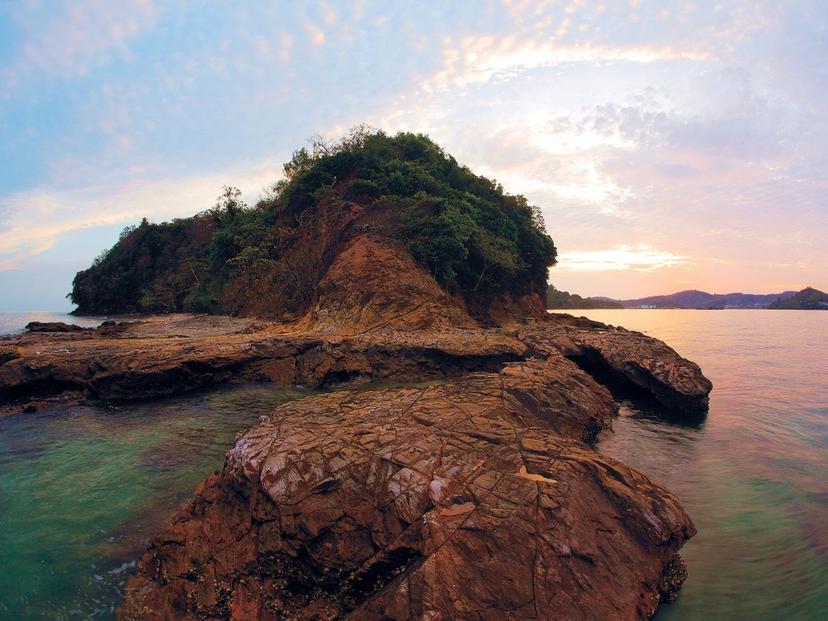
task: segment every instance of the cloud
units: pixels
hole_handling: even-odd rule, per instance
[[[125,0],[114,3],[103,0],[95,0],[90,2],[78,2],[20,3],[12,13],[11,18],[24,34],[23,45],[16,50],[9,65],[0,71],[0,79],[9,88],[34,75],[41,74],[69,78],[85,74],[97,67],[107,64],[115,53],[126,54],[126,45],[156,23],[159,11],[151,0]]]
[[[592,266],[593,272],[562,268],[561,277],[610,287],[675,278],[675,272],[645,262],[665,249],[701,283],[731,274],[741,288],[759,277],[733,268],[771,258],[776,266],[755,271],[779,275],[789,265],[819,266],[820,242],[828,233],[826,154],[828,74],[818,63],[828,49],[822,26],[823,1],[805,0],[795,3],[739,0],[714,6],[687,2],[642,3],[632,11],[627,3],[513,0],[484,4],[472,14],[447,3],[419,12],[385,8],[382,4],[294,6],[263,3],[241,11],[226,7],[126,1],[119,3],[32,0],[7,9],[11,26],[0,69],[0,103],[12,103],[0,124],[8,169],[0,195],[0,259],[7,268],[86,227],[109,226],[109,231],[146,215],[156,220],[193,213],[210,205],[224,182],[243,186],[242,164],[287,152],[312,133],[338,134],[363,121],[392,132],[400,129],[426,132],[473,171],[495,178],[542,208],[566,266]],[[1,88],[11,79],[51,88],[19,92]],[[566,253],[568,249],[608,249],[627,253],[611,257]],[[635,265],[621,280],[616,270],[596,271],[602,265]],[[707,272],[704,257],[728,260]],[[71,189],[93,178],[100,187]],[[199,171],[227,169],[228,174],[199,175]]]
[[[0,271],[18,269],[28,260],[47,251],[67,235],[91,228],[136,223],[145,217],[152,221],[161,221],[176,217],[187,217],[212,206],[223,185],[233,185],[242,189],[246,201],[254,201],[261,190],[282,176],[282,167],[271,162],[267,162],[254,166],[207,175],[170,179],[160,179],[103,187],[97,187],[68,191],[36,191],[20,193],[1,199],[0,208],[4,220],[0,228]]]
[[[281,32],[279,39],[279,44],[278,55],[281,61],[286,64],[290,61],[291,52],[294,42],[294,38],[289,32]]]
[[[455,40],[447,37],[443,42],[441,67],[422,84],[423,89],[430,92],[448,88],[463,88],[488,82],[509,80],[527,71],[569,63],[603,63],[616,62],[649,63],[664,61],[704,61],[712,58],[712,54],[702,49],[680,49],[665,45],[615,45],[587,42],[573,44],[557,41],[554,37],[542,36],[530,39],[513,35],[502,37],[494,35],[468,35]]]
[[[665,251],[657,250],[646,244],[633,245],[623,245],[611,249],[584,251],[569,251],[563,252],[559,255],[556,270],[563,271],[588,272],[619,271],[627,271],[650,272],[664,268],[685,265],[689,262],[689,257]]]
[[[313,46],[316,47],[322,46],[326,40],[325,32],[318,26],[309,21],[304,24],[310,41]]]

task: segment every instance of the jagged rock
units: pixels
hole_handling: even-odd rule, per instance
[[[439,327],[401,331],[388,325],[355,333],[328,332],[328,322],[319,330],[222,317],[170,315],[79,332],[31,333],[5,338],[0,356],[0,400],[52,397],[70,391],[86,398],[118,401],[162,396],[229,382],[266,381],[281,385],[323,386],[358,379],[363,381],[390,378],[407,381],[454,375],[474,370],[494,370],[507,361],[564,354],[604,381],[608,372],[679,411],[705,411],[711,385],[694,363],[683,359],[664,343],[641,334],[596,323],[587,327],[577,319],[560,316],[528,325],[483,329]]]
[[[685,561],[679,554],[675,554],[668,564],[664,568],[658,587],[662,602],[672,603],[676,600],[682,585],[688,576],[687,566]]]
[[[226,318],[175,315],[150,318],[140,322],[123,323],[114,330],[94,330],[77,333],[30,333],[7,338],[3,351],[9,351],[6,362],[0,366],[0,400],[22,400],[55,396],[71,391],[88,399],[119,401],[162,396],[229,382],[266,381],[282,386],[304,385],[313,387],[353,380],[374,380],[392,377],[400,381],[444,377],[475,370],[496,369],[505,362],[525,357],[526,345],[499,331],[456,330],[438,334],[426,332],[402,333],[390,331],[351,336],[326,333],[300,332],[293,327]]]
[[[499,373],[476,373],[459,380],[423,387],[331,393],[286,404],[235,443],[222,473],[205,481],[193,500],[153,542],[130,581],[119,619],[553,619],[628,619],[650,617],[661,598],[664,569],[694,528],[673,495],[616,461],[600,456],[574,437],[590,437],[595,427],[607,426],[616,407],[607,390],[560,357],[506,365]]]
[[[696,364],[683,358],[665,343],[641,333],[563,314],[554,314],[535,324],[537,328],[524,330],[521,337],[531,346],[540,351],[556,350],[608,383],[621,383],[648,394],[668,408],[687,414],[706,415],[712,385]]]
[[[0,347],[0,366],[10,361],[21,357],[20,353],[16,347]]]
[[[428,273],[418,268],[406,250],[391,240],[362,233],[351,240],[337,257],[319,285],[316,304],[304,323],[306,329],[343,334],[366,333],[384,329],[416,331],[452,328],[475,328],[479,325],[464,311],[461,300],[450,297]]]
[[[341,390],[286,404],[235,443],[222,473],[206,480],[193,500],[155,540],[142,559],[119,615],[123,619],[580,619],[646,618],[674,595],[685,575],[674,554],[695,531],[674,496],[642,475],[588,448],[619,407],[606,387],[622,381],[678,410],[705,410],[710,385],[698,368],[661,342],[641,334],[567,316],[483,327],[392,243],[367,233],[355,236],[323,277],[316,303],[301,322],[288,324],[226,317],[172,315],[67,332],[32,332],[0,339],[0,414],[88,399],[119,401],[166,395],[228,382],[265,381],[280,385],[328,386],[388,379],[411,386],[373,390]]]

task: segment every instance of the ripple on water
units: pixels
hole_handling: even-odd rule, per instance
[[[828,313],[806,312],[721,311],[583,311],[591,318],[640,330],[663,340],[699,364],[714,384],[709,415],[704,423],[694,428],[657,419],[660,413],[623,404],[613,432],[603,436],[598,449],[637,468],[678,494],[700,532],[681,552],[688,563],[689,577],[676,604],[660,609],[658,620],[752,619],[763,620],[824,618],[828,603],[828,387],[824,372],[828,365],[828,351],[816,335],[828,335]]]
[[[263,387],[238,387],[206,394],[116,407],[79,407],[63,412],[39,412],[0,419],[0,544],[0,619],[70,619],[109,618],[122,597],[123,584],[152,535],[190,495],[195,486],[206,476],[223,465],[224,453],[232,444],[235,433],[253,425],[262,414],[269,414],[278,403],[306,394]]]

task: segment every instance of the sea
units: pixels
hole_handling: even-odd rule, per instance
[[[78,317],[68,314],[59,312],[37,311],[31,311],[27,312],[0,312],[0,336],[20,333],[24,331],[26,325],[30,322],[63,322],[69,324],[74,324],[84,327],[96,327],[106,320],[106,317]]]
[[[700,532],[682,549],[690,574],[676,603],[661,607],[657,620],[807,620],[827,618],[828,595],[828,312],[745,310],[586,310],[568,312],[643,332],[663,340],[699,365],[714,385],[708,417],[694,423],[674,419],[668,411],[623,402],[612,432],[603,433],[595,449],[626,462],[677,494]],[[205,476],[220,468],[234,436],[282,402],[308,394],[259,386],[237,386],[199,394],[118,406],[80,406],[61,411],[41,411],[0,419],[0,619],[111,619],[123,593],[124,583],[149,539]],[[78,321],[25,314],[13,318],[0,315],[0,332],[18,331],[29,321]]]

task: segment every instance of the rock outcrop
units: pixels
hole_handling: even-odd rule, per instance
[[[501,331],[454,330],[439,334],[426,331],[410,333],[395,332],[373,333],[351,336],[326,332],[302,332],[290,327],[251,320],[222,317],[172,315],[120,325],[114,332],[109,326],[78,332],[31,333],[0,339],[0,401],[9,412],[33,399],[126,401],[174,394],[230,382],[266,381],[284,387],[298,385],[318,387],[356,380],[378,380],[391,378],[401,381],[446,377],[476,370],[495,369],[505,362],[525,358],[527,348],[522,342]]]
[[[598,455],[578,440],[609,424],[616,407],[608,392],[562,357],[505,365],[499,373],[478,373],[448,383],[381,390],[336,392],[283,405],[269,418],[237,440],[222,473],[206,480],[193,500],[153,542],[130,583],[119,619],[617,619],[646,618],[654,612],[661,598],[662,574],[683,542],[694,533],[692,524],[673,495],[615,461]]]
[[[68,324],[64,322],[42,322],[34,321],[28,323],[26,326],[26,330],[30,332],[44,332],[48,333],[63,332],[82,332],[89,329],[72,324]]]
[[[649,395],[668,409],[681,414],[704,415],[707,411],[712,384],[702,373],[698,365],[683,358],[663,342],[643,334],[585,319],[562,314],[552,314],[544,321],[545,330],[526,330],[524,340],[538,350],[547,352],[556,350],[608,384]]]
[[[676,552],[695,530],[674,495],[641,475],[589,447],[619,408],[611,392],[621,383],[677,412],[705,412],[710,385],[698,368],[661,342],[637,333],[563,315],[516,321],[509,304],[531,307],[531,300],[503,301],[488,308],[489,326],[482,326],[395,242],[361,229],[332,257],[305,317],[287,325],[259,319],[174,315],[106,323],[96,329],[37,325],[25,334],[0,339],[0,413],[23,412],[81,400],[120,401],[161,396],[231,382],[265,381],[281,386],[348,387],[284,405],[235,443],[221,472],[204,481],[193,499],[151,543],[128,587],[120,619],[401,619],[645,619],[676,593],[687,572]]]
[[[229,190],[222,208],[168,225],[143,224],[126,233],[104,259],[76,276],[72,299],[86,312],[200,308],[259,317],[168,315],[106,323],[93,330],[64,324],[32,325],[28,333],[0,339],[0,414],[37,410],[75,402],[145,399],[232,382],[254,381],[337,389],[285,404],[237,439],[221,472],[211,476],[152,543],[128,583],[119,619],[350,620],[643,619],[674,597],[687,572],[677,552],[695,530],[675,496],[639,473],[589,447],[617,411],[618,388],[658,401],[670,412],[704,414],[711,386],[698,367],[655,338],[582,319],[545,313],[542,296],[556,250],[534,207],[460,165],[423,136],[356,133],[326,154],[300,155],[288,165],[288,184],[256,209],[242,211]],[[246,247],[227,250],[225,240],[239,238]]]
[[[418,268],[408,253],[398,243],[368,234],[363,234],[352,239],[334,261],[319,285],[316,303],[302,324],[306,329],[343,334],[362,334],[379,330],[403,330],[408,331],[441,330],[449,328],[478,328],[478,324],[464,311],[462,300],[451,298],[429,274]]]

